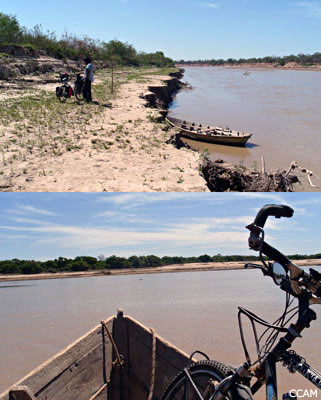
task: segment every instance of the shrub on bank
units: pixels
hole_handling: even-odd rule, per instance
[[[149,53],[137,52],[133,46],[115,39],[108,42],[93,39],[86,36],[82,38],[66,33],[59,39],[54,32],[44,31],[41,25],[37,25],[32,29],[20,26],[16,16],[11,16],[0,12],[0,47],[4,45],[20,45],[31,53],[35,53],[38,51],[43,51],[48,55],[60,59],[64,59],[83,60],[84,56],[90,54],[93,59],[106,62],[111,65],[138,66],[142,66],[146,65],[159,67],[168,66],[174,66],[174,61],[166,56],[160,51],[153,53]]]
[[[315,65],[321,65],[321,53],[317,52],[313,54],[302,54],[285,56],[281,57],[277,56],[268,56],[260,58],[255,58],[243,59],[245,58],[236,59],[230,58],[226,60],[221,59],[199,60],[180,60],[179,63],[182,64],[203,64],[215,66],[228,65],[235,66],[245,64],[268,64],[275,65],[284,66],[289,63],[294,63],[299,65],[303,67],[307,67]]]
[[[73,259],[69,259],[62,257],[52,260],[45,261],[23,260],[16,259],[0,261],[0,274],[6,275],[9,274],[31,274],[63,272],[71,272],[95,270],[101,270],[110,271],[116,269],[148,268],[166,266],[176,264],[202,263],[211,262],[241,262],[258,261],[259,258],[255,256],[235,255],[223,255],[219,254],[212,256],[205,254],[198,257],[192,257],[170,256],[159,257],[154,255],[140,256],[132,256],[128,258],[120,257],[113,255],[106,258],[100,255],[98,258],[87,256],[80,256]],[[289,258],[294,260],[305,259],[321,259],[321,253],[311,255],[300,255],[298,254],[289,256]]]

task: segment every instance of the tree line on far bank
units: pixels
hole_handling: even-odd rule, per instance
[[[321,52],[317,52],[313,54],[306,54],[290,55],[281,57],[277,56],[268,56],[260,58],[255,58],[255,57],[247,59],[243,58],[237,59],[230,58],[226,60],[222,59],[198,60],[189,61],[183,60],[178,61],[179,64],[200,64],[217,66],[226,65],[236,65],[234,66],[245,64],[269,64],[283,66],[289,63],[296,63],[304,67],[312,66],[321,64]]]
[[[48,55],[61,59],[66,59],[83,60],[84,56],[89,55],[96,60],[103,61],[107,63],[128,66],[144,66],[148,65],[160,67],[169,66],[174,66],[174,61],[164,55],[163,51],[158,51],[151,53],[137,52],[133,46],[115,39],[108,42],[93,39],[87,36],[81,38],[65,32],[59,40],[55,33],[49,31],[45,32],[40,24],[31,29],[21,26],[16,16],[8,15],[0,12],[0,45],[20,45],[32,52],[42,50]]]
[[[159,257],[154,255],[140,256],[132,256],[128,258],[120,257],[113,255],[109,257],[99,256],[100,257],[83,256],[79,256],[72,259],[61,257],[57,259],[44,261],[26,260],[13,259],[0,261],[0,274],[31,274],[86,271],[103,270],[145,268],[166,266],[176,264],[200,263],[241,261],[242,262],[257,261],[260,259],[255,256],[233,255],[228,256],[219,254],[212,256],[205,254],[198,257],[192,257],[170,256]],[[289,258],[294,260],[305,259],[321,259],[321,254],[307,255],[297,255],[290,255]]]

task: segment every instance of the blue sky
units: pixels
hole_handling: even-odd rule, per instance
[[[258,57],[269,55],[285,55],[320,51],[321,21],[321,1],[273,0],[181,0],[116,0],[68,1],[12,0],[8,2],[1,1],[0,11],[17,16],[22,25],[31,28],[37,24],[41,24],[45,30],[54,31],[60,36],[64,31],[81,36],[87,36],[106,41],[116,38],[131,44],[139,51],[151,52],[160,50],[173,59],[196,59]]]
[[[119,194],[101,193],[2,193],[0,200],[1,219],[0,228],[0,260],[13,258],[43,260],[52,259],[61,256],[69,258],[84,255],[126,256],[154,254],[160,256],[169,255],[198,256],[202,254],[251,254],[247,245],[248,232],[244,227],[252,222],[259,208],[268,203],[288,204],[294,208],[295,212],[293,219],[270,219],[266,227],[266,240],[286,254],[300,253],[309,254],[321,252],[321,195],[311,193],[234,193],[214,193],[123,193]]]

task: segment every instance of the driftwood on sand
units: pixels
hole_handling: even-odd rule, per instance
[[[300,182],[298,176],[293,173],[294,169],[298,167],[294,161],[287,171],[267,171],[264,158],[261,159],[261,171],[247,167],[241,164],[237,165],[230,164],[220,159],[212,161],[205,156],[202,161],[200,168],[202,175],[205,180],[210,191],[215,192],[235,191],[242,192],[290,192],[294,191],[294,185]],[[167,142],[179,149],[183,147],[191,147],[183,141],[179,132],[170,137]]]
[[[245,166],[241,163],[238,165],[233,165],[228,163],[223,160],[219,159],[212,161],[205,155],[202,160],[200,167],[201,173],[206,182],[208,189],[213,192],[237,191],[240,192],[291,192],[296,190],[295,185],[301,183],[299,178],[295,171],[297,171],[305,176],[310,186],[315,189],[321,189],[321,185],[315,182],[321,182],[321,177],[304,167],[299,166],[297,162],[293,161],[287,170],[268,171],[266,168],[264,157],[261,158],[261,168],[260,172],[257,168],[250,168]],[[174,133],[166,143],[171,144],[179,149],[183,147],[191,148],[182,138],[181,133]]]
[[[233,165],[226,163],[222,160],[216,160],[213,162],[207,159],[206,158],[201,166],[201,170],[204,177],[210,190],[218,192],[227,191],[252,192],[292,192],[294,189],[294,185],[300,181],[297,176],[284,171],[266,172],[264,160],[262,160],[262,170],[260,171],[246,167],[242,165]]]

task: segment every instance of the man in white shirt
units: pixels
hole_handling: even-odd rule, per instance
[[[84,60],[86,64],[85,70],[84,73],[84,82],[83,93],[84,97],[87,102],[92,102],[91,85],[94,80],[94,67],[92,63],[92,60],[88,57],[87,56]]]

